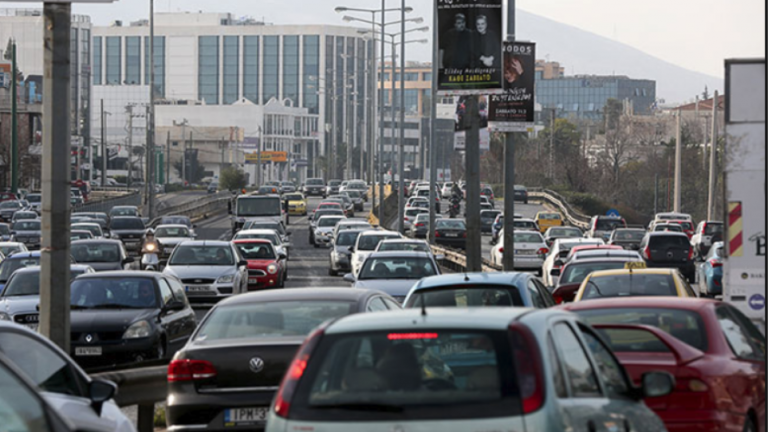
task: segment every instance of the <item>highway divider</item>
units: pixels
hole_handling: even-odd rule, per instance
[[[165,401],[167,394],[167,380],[168,360],[164,360],[160,365],[91,374],[91,378],[112,381],[119,387],[114,399],[119,407],[138,406],[138,415],[137,428],[139,432],[154,432],[154,404]]]

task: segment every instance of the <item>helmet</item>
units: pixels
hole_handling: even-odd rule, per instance
[[[145,237],[154,237],[154,229],[150,228],[148,228],[145,232]]]

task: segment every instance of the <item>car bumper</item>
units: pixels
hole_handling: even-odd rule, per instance
[[[203,291],[189,290],[190,285],[183,283],[186,296],[190,302],[201,301],[207,301],[229,297],[235,294],[233,284],[228,284],[198,285],[195,286],[205,286],[208,288]]]
[[[253,291],[270,288],[277,287],[280,274],[278,272],[277,274],[264,276],[249,276],[248,283],[248,291]]]
[[[435,239],[435,243],[439,245],[443,245],[460,248],[466,248],[466,238],[450,239],[441,237]]]
[[[331,237],[329,236],[321,236],[315,235],[314,238],[315,244],[321,246],[328,247],[331,243]]]
[[[534,269],[538,270],[542,268],[544,260],[535,256],[519,255],[515,255],[514,260],[514,267],[517,269]]]
[[[103,341],[95,341],[91,343],[84,343],[77,341],[71,342],[70,357],[76,361],[80,366],[86,369],[91,368],[104,367],[116,365],[128,364],[156,358],[159,339],[157,335],[146,338],[127,340]],[[97,348],[101,348],[101,355],[78,355],[78,348]],[[71,338],[75,340],[75,335]]]
[[[352,272],[352,267],[348,258],[346,257],[340,257],[338,258],[332,258],[331,265],[332,270],[339,272]]]
[[[267,391],[240,392],[198,393],[192,385],[186,383],[181,389],[170,391],[166,401],[166,417],[169,431],[256,430],[263,430],[267,423],[263,422],[240,426],[228,425],[225,421],[225,411],[229,409],[244,408],[269,408],[277,388]]]
[[[306,208],[289,208],[288,214],[291,215],[295,215],[299,216],[306,215],[307,211]]]

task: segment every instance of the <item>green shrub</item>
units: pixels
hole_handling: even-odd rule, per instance
[[[155,427],[164,428],[167,426],[166,421],[166,410],[164,406],[156,407],[154,415],[154,421],[153,423]]]

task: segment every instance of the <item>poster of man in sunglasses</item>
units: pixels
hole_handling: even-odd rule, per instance
[[[502,83],[502,49],[501,45],[502,17],[502,0],[438,0],[438,91],[445,95],[465,95],[488,94],[501,91]]]

